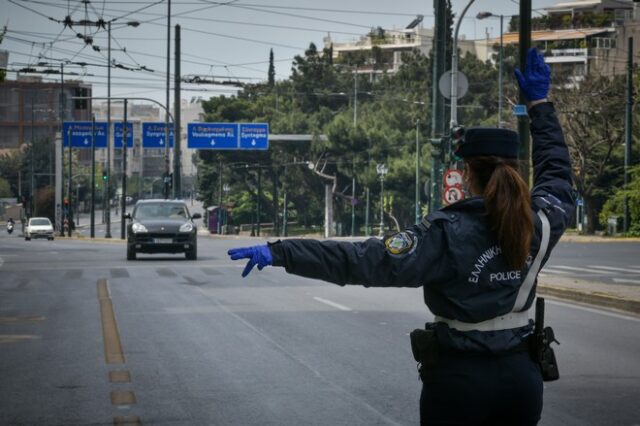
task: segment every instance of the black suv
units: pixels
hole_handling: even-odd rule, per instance
[[[141,200],[136,203],[132,214],[128,213],[124,216],[132,222],[127,225],[127,260],[135,260],[137,252],[146,253],[185,253],[187,260],[197,260],[197,228],[192,219],[201,218],[200,214],[196,213],[191,216],[185,203],[179,200]]]

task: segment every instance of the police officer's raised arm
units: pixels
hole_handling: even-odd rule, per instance
[[[532,200],[537,209],[544,209],[548,216],[551,223],[552,245],[556,242],[568,224],[574,209],[574,200],[572,188],[571,166],[569,154],[560,125],[557,118],[553,104],[546,99],[551,79],[549,66],[544,63],[544,57],[534,48],[530,48],[528,55],[526,68],[524,74],[516,69],[516,76],[519,84],[529,102],[529,114],[531,121],[530,127],[532,138],[532,158],[534,173],[534,183],[532,191]]]

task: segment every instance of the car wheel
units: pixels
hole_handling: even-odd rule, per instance
[[[136,253],[135,248],[131,247],[132,246],[127,246],[127,260],[136,260]]]
[[[191,260],[197,260],[197,245],[194,245],[192,249],[186,251],[185,253],[186,259]]]
[[[48,240],[53,241],[54,239],[54,237],[48,237]]]
[[[25,236],[25,241],[30,241],[31,239],[31,237],[29,236]]]

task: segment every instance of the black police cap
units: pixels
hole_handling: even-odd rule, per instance
[[[519,149],[519,138],[517,133],[511,130],[496,128],[491,128],[475,127],[466,129],[464,136],[456,151],[456,155],[462,158],[477,156],[495,156],[509,158],[517,158]]]

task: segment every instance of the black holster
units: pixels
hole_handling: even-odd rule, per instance
[[[414,358],[418,364],[418,368],[421,378],[425,370],[436,365],[438,357],[438,345],[435,330],[427,328],[428,329],[415,329],[410,334],[411,347]]]
[[[552,341],[556,341],[552,327],[545,327],[542,332],[534,333],[531,337],[531,353],[534,360],[540,367],[543,379],[543,381],[553,381],[559,379],[559,371],[558,366],[553,348],[550,346]]]
[[[535,317],[535,326],[533,334],[530,337],[530,352],[533,359],[540,367],[543,379],[543,381],[553,381],[559,379],[559,371],[554,351],[551,347],[551,343],[555,342],[559,344],[555,337],[555,333],[551,327],[544,327],[544,321],[545,303],[543,298],[537,298],[536,302]]]

